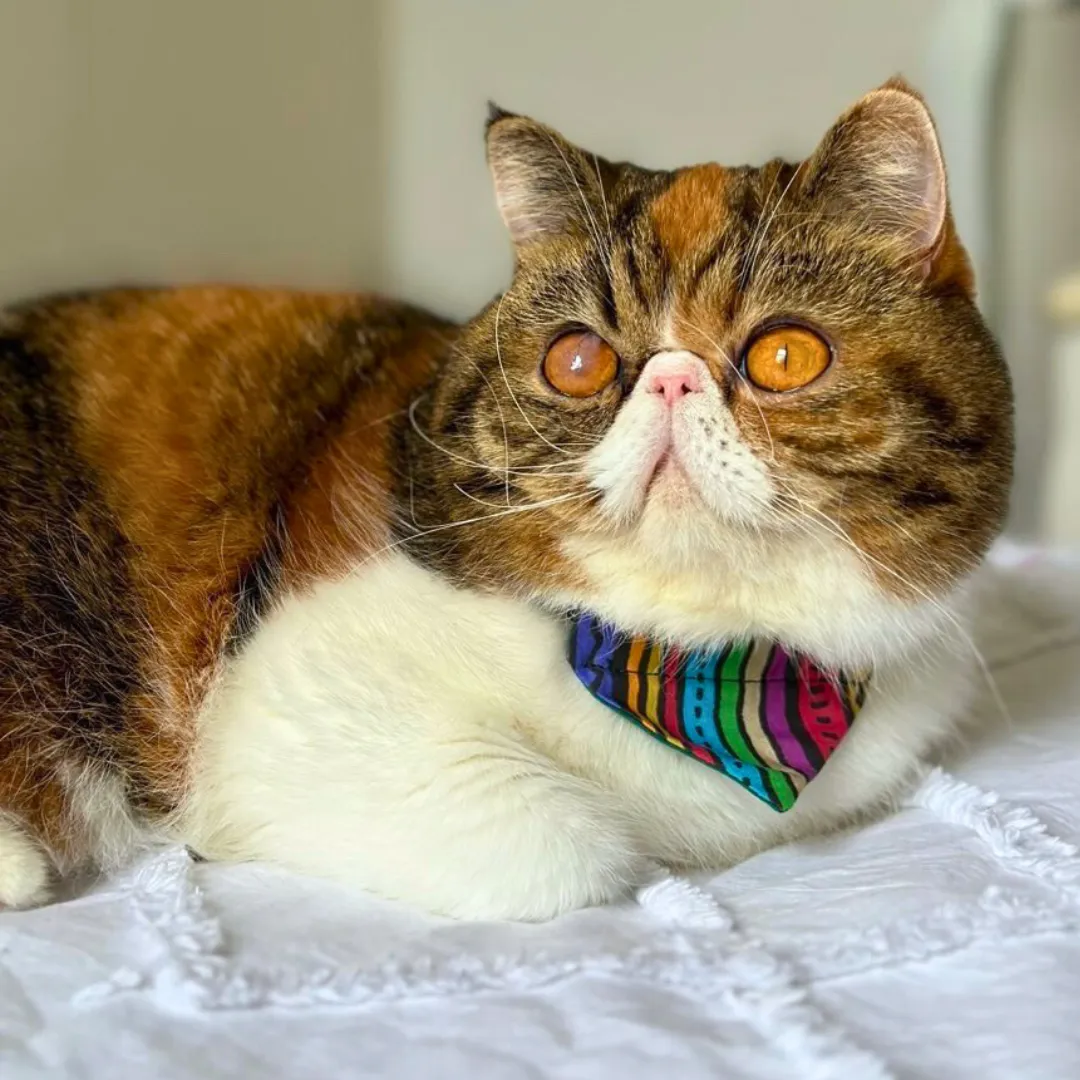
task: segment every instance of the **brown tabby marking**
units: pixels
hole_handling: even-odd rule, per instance
[[[9,317],[0,349],[0,389],[0,404],[14,413],[0,440],[12,490],[0,508],[6,535],[0,554],[5,591],[0,603],[0,805],[30,822],[59,858],[73,846],[72,822],[64,813],[79,768],[104,765],[117,769],[134,804],[157,815],[172,810],[182,789],[194,733],[192,719],[232,635],[250,628],[285,578],[298,587],[314,573],[355,561],[387,538],[388,416],[401,412],[430,374],[443,329],[437,320],[406,307],[363,297],[197,287],[172,291],[119,291],[42,304]],[[21,468],[28,476],[24,486],[13,483]],[[43,454],[43,432],[53,449]]]
[[[702,245],[722,233],[729,210],[727,203],[727,170],[717,164],[707,164],[675,172],[673,180],[664,192],[653,201],[650,212],[651,224],[670,261],[676,265],[701,251]]]

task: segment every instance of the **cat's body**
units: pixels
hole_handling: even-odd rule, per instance
[[[149,834],[179,839],[209,858],[266,858],[455,915],[536,918],[619,895],[657,864],[717,867],[781,840],[834,827],[886,805],[963,716],[972,679],[963,605],[967,581],[1003,517],[1011,456],[1009,388],[1003,365],[972,303],[970,274],[948,218],[933,132],[916,97],[894,85],[860,102],[804,167],[650,173],[588,157],[535,123],[499,114],[488,132],[496,189],[520,257],[513,287],[464,328],[382,300],[227,289],[113,292],[31,306],[8,315],[0,339],[0,904],[41,900],[52,868],[114,861]],[[727,778],[653,740],[591,697],[567,664],[567,615],[577,610],[688,649],[755,637],[779,642],[834,670],[874,669],[868,700],[852,731],[787,813],[778,813]],[[774,394],[747,380],[746,347],[789,324],[829,344],[827,365]],[[567,370],[548,363],[569,334],[577,350]],[[879,219],[857,203],[889,198]],[[798,375],[784,345],[783,378]]]

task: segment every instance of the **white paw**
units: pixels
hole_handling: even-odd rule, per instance
[[[302,872],[328,878],[437,914],[463,919],[541,921],[574,909],[620,899],[647,878],[647,870],[629,829],[595,786],[556,769],[548,759],[491,734],[446,745],[431,744],[380,760],[381,770],[362,776],[360,767],[372,762],[343,755],[318,757],[318,774],[308,774],[294,753],[286,782],[246,789],[235,782],[223,789],[204,791],[202,810],[212,809],[213,817],[191,818],[185,841],[210,858],[269,860]],[[248,785],[254,770],[249,766],[242,779]]]
[[[43,903],[49,898],[51,877],[49,860],[22,828],[9,819],[0,817],[0,907],[17,908],[32,907]]]
[[[428,861],[427,874],[401,897],[450,917],[471,920],[543,921],[575,909],[607,903],[623,898],[647,878],[648,868],[625,827],[586,786],[568,777],[521,779],[521,799],[501,799],[485,809],[486,820],[452,822],[457,815],[448,815],[447,825],[460,824],[453,834],[444,833],[439,858]]]

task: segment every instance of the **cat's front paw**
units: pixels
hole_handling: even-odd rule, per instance
[[[209,748],[189,803],[181,838],[208,858],[270,861],[439,914],[462,919],[543,921],[570,910],[620,899],[648,875],[647,864],[635,833],[603,789],[562,769],[548,757],[494,726],[443,721],[436,732],[400,728],[393,739],[376,739],[363,727],[308,724],[303,738],[275,744],[263,724],[256,735],[239,728],[233,753],[228,742]],[[232,766],[242,756],[244,768]]]
[[[44,903],[48,900],[51,889],[51,869],[49,860],[19,825],[9,818],[0,816],[0,909],[33,907]]]
[[[354,758],[321,758],[322,782],[298,784],[296,773],[268,799],[264,783],[248,789],[251,771],[225,788],[203,793],[202,820],[193,816],[186,840],[209,858],[265,859],[438,914],[462,919],[542,921],[574,909],[620,899],[647,876],[647,865],[628,827],[597,787],[558,769],[548,759],[500,738],[484,737],[428,747],[406,760],[382,759],[379,770],[357,781]],[[331,774],[336,765],[342,770],[338,783]],[[212,794],[224,800],[216,804],[205,797]]]
[[[485,821],[461,819],[459,835],[447,838],[440,865],[432,865],[430,875],[408,899],[444,915],[471,920],[543,921],[576,909],[620,900],[647,877],[649,864],[636,848],[627,828],[581,785],[559,778],[537,786],[519,799],[505,799],[490,808]]]

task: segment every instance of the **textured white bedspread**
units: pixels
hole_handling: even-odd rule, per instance
[[[408,1078],[663,1077],[667,1080],[836,1077],[1069,1078],[1080,1077],[1080,750],[1080,559],[1008,551],[995,572],[980,637],[1013,720],[927,778],[901,813],[854,834],[769,852],[710,880],[661,880],[621,907],[585,911],[543,926],[451,925],[264,867],[192,864],[180,850],[156,854],[123,878],[41,911],[0,913],[0,1079],[63,1076],[131,1080],[379,1077]],[[1000,711],[987,693],[986,716]]]

